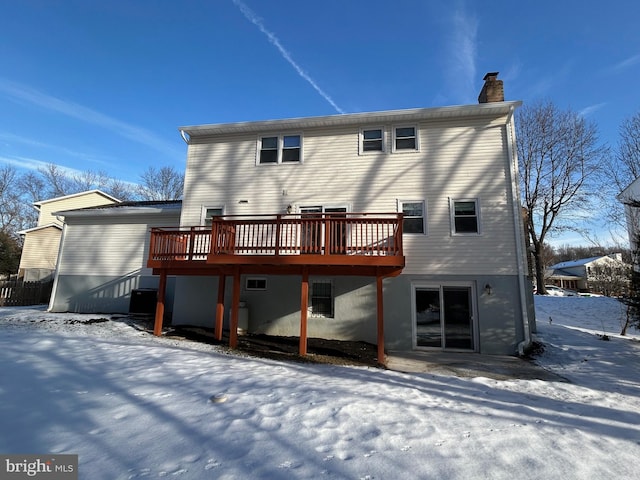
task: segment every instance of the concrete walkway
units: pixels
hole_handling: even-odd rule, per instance
[[[387,368],[394,371],[409,373],[429,373],[441,375],[452,375],[460,377],[483,377],[501,380],[524,379],[536,379],[548,381],[557,381],[566,382],[566,379],[539,366],[530,361],[521,358],[509,356],[483,355],[475,353],[461,353],[417,351],[407,352],[396,352],[392,351],[387,354]]]

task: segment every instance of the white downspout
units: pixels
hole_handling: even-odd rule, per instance
[[[523,320],[524,340],[517,345],[519,355],[524,355],[524,349],[531,344],[531,339],[528,316],[525,280],[526,265],[523,265],[526,259],[523,249],[524,241],[523,237],[524,225],[520,222],[514,222],[516,247],[517,265],[519,284],[521,311]],[[509,157],[512,189],[512,199],[514,219],[522,219],[520,208],[519,177],[517,151],[514,148],[514,141],[513,118],[515,107],[511,106],[506,125],[507,131],[507,145]]]
[[[67,226],[66,222],[63,222],[62,229],[61,237],[59,247],[56,264],[54,272],[54,279],[51,292],[50,299],[47,309],[48,312],[51,312],[54,305],[54,302],[57,290],[59,273],[63,247]]]

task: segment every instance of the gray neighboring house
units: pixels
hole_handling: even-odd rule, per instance
[[[161,202],[122,202],[115,204],[55,212],[56,215],[64,219],[64,223],[49,310],[53,312],[110,313],[129,313],[132,291],[158,288],[158,279],[146,265],[149,247],[150,228],[174,225],[180,220],[181,201],[165,201]],[[173,293],[173,280],[169,280],[167,291],[169,309]]]
[[[622,255],[619,253],[592,257],[558,263],[549,267],[545,273],[545,277],[548,283],[556,285],[560,287],[580,292],[601,293],[606,284],[617,284],[624,283],[628,266],[622,260]]]

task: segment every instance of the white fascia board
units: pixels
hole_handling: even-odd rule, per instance
[[[33,205],[37,207],[41,206],[43,204],[59,201],[90,194],[98,194],[116,203],[120,203],[120,200],[98,189],[93,190],[85,191],[53,198],[40,201],[34,203]]]
[[[133,206],[129,207],[96,208],[62,211],[54,212],[54,215],[63,216],[66,218],[81,217],[115,216],[132,215],[144,215],[153,214],[157,215],[168,214],[180,214],[180,206],[149,207],[145,206],[136,207]]]
[[[59,229],[62,230],[62,226],[56,223],[51,223],[31,228],[16,232],[21,235],[23,235],[32,232],[46,229],[47,228],[54,227]]]
[[[223,134],[246,133],[279,130],[301,129],[319,127],[334,127],[365,124],[382,123],[414,122],[424,120],[442,120],[456,118],[509,115],[513,109],[522,105],[522,101],[509,101],[469,105],[369,112],[315,117],[308,117],[261,121],[188,126],[179,127],[179,132],[187,134],[191,137],[198,136],[207,136]]]

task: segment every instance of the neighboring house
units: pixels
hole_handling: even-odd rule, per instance
[[[19,232],[24,238],[23,248],[17,276],[25,281],[42,281],[51,280],[55,271],[62,230],[63,222],[54,212],[64,210],[117,203],[119,200],[99,190],[93,190],[55,198],[34,203],[34,207],[39,211],[37,225],[33,228]]]
[[[177,225],[180,217],[180,201],[154,201],[150,202],[124,202],[96,207],[56,212],[55,214],[64,218],[64,228],[57,271],[48,310],[55,312],[73,312],[92,313],[96,312],[129,313],[133,291],[158,288],[158,280],[146,266],[151,228]],[[167,298],[172,299],[173,282],[169,283]],[[155,308],[155,291],[153,302]]]
[[[221,339],[224,320],[229,327],[230,344],[235,346],[238,322],[244,317],[249,332],[300,337],[300,354],[306,353],[306,336],[377,343],[380,359],[384,350],[439,349],[497,354],[522,352],[535,328],[533,301],[527,266],[519,193],[513,115],[520,102],[503,102],[502,85],[495,73],[486,75],[480,104],[225,124],[203,125],[180,128],[189,147],[180,228],[152,230],[149,264],[160,280],[156,330],[159,335],[165,306],[172,306],[172,323],[213,327]],[[175,277],[173,305],[165,294],[165,284]]]
[[[628,282],[628,265],[622,261],[622,255],[618,253],[604,256],[599,256],[558,263],[548,268],[545,275],[548,283],[567,289],[583,292],[620,295]]]

